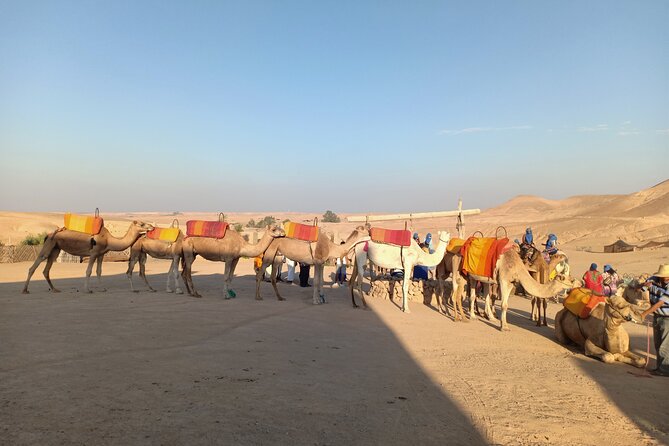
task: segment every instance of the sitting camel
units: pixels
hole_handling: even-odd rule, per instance
[[[150,291],[155,292],[156,290],[151,287],[146,277],[145,268],[147,258],[147,254],[156,259],[165,259],[172,260],[168,273],[167,279],[166,292],[171,293],[183,294],[178,279],[178,269],[182,254],[182,244],[185,237],[180,229],[176,241],[170,242],[148,238],[146,235],[139,238],[132,246],[126,275],[129,279],[132,291],[135,292],[132,279],[132,274],[134,269],[134,265],[139,261],[139,274]],[[170,286],[170,280],[172,277],[174,281],[174,290]]]
[[[369,241],[365,250],[363,246],[355,246],[355,262],[350,281],[352,304],[357,308],[354,296],[354,287],[357,287],[362,299],[363,306],[367,307],[362,287],[364,267],[368,260],[378,267],[404,269],[403,284],[402,311],[409,313],[408,300],[407,302],[409,283],[414,266],[419,265],[430,267],[436,266],[442,262],[450,237],[448,232],[439,231],[439,243],[433,254],[427,253],[412,239],[410,246],[405,247]]]
[[[271,282],[278,300],[285,300],[279,293],[276,283],[276,273],[278,269],[277,252],[296,262],[314,265],[313,304],[318,304],[326,302],[323,292],[323,271],[325,262],[329,259],[339,258],[347,254],[349,250],[359,243],[369,240],[369,228],[365,226],[358,226],[349,236],[343,244],[334,244],[322,230],[318,230],[318,238],[316,242],[310,242],[293,238],[282,238],[273,241],[263,256],[262,264],[256,275],[256,299],[261,301],[260,290],[260,285],[263,273],[268,266],[272,264]]]
[[[538,255],[533,256],[526,265],[531,276],[537,281],[542,284],[547,284],[550,280],[550,276],[554,271],[558,274],[568,275],[568,260],[566,255],[560,251],[550,257],[550,262],[546,263],[544,256],[539,254],[537,250]],[[535,304],[537,312],[536,316],[537,326],[547,326],[547,318],[546,314],[548,299],[544,298],[540,298],[532,295],[531,300],[531,312],[530,319],[535,321]],[[542,319],[541,310],[543,306],[543,321]]]
[[[642,287],[647,280],[649,276],[647,274],[643,274],[628,282],[626,286],[623,294],[623,298],[627,301],[632,304],[639,305],[650,305],[650,297],[648,289],[644,290],[643,291]]]
[[[623,287],[617,290],[616,294],[606,299],[605,304],[600,304],[593,309],[588,318],[582,319],[572,313],[568,309],[564,308],[557,313],[555,319],[555,335],[560,343],[565,344],[573,342],[584,348],[585,355],[599,358],[606,363],[611,363],[618,361],[638,367],[643,367],[646,363],[645,359],[629,351],[629,336],[622,324],[627,321],[643,322],[642,316],[643,308],[629,303],[622,296],[624,292]]]
[[[501,317],[501,331],[510,331],[506,318],[509,297],[513,288],[513,282],[519,282],[528,293],[539,298],[551,298],[563,290],[572,288],[577,285],[578,281],[574,282],[568,279],[557,278],[544,285],[533,279],[522,261],[518,252],[514,248],[506,251],[499,257],[492,277],[485,277],[472,274],[467,274],[470,288],[470,319],[477,319],[474,313],[475,297],[475,282],[479,281],[484,284],[485,306],[485,315],[492,321],[496,320],[490,305],[490,284],[497,284],[500,296],[502,312]]]
[[[97,262],[97,271],[98,282],[101,281],[103,255],[109,251],[123,251],[128,248],[143,234],[153,229],[152,225],[139,221],[132,221],[125,235],[121,238],[115,238],[104,226],[96,236],[85,233],[66,229],[60,229],[47,236],[41,251],[34,263],[30,268],[22,293],[29,294],[28,287],[31,278],[40,263],[46,260],[47,262],[43,272],[51,292],[60,292],[53,285],[49,277],[49,273],[53,263],[59,255],[61,250],[75,256],[89,256],[89,261],[86,271],[85,292],[90,293],[92,292],[89,286],[90,277],[94,263]]]
[[[198,254],[207,260],[225,262],[225,268],[223,284],[223,293],[226,299],[237,296],[230,286],[237,263],[241,257],[253,258],[265,252],[274,239],[285,236],[285,231],[281,227],[274,225],[268,225],[260,241],[256,244],[250,244],[236,231],[228,229],[223,238],[201,237],[193,236],[184,238],[182,245],[183,249],[182,260],[182,277],[188,293],[194,297],[202,297],[194,288],[192,277],[192,265]]]

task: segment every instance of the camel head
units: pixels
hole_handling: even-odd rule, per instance
[[[140,221],[136,221],[136,220],[132,222],[132,224],[133,228],[140,234],[145,234],[150,231],[154,229],[154,226],[148,223],[147,223]]]
[[[360,241],[370,240],[369,230],[370,228],[368,224],[367,225],[361,226],[356,227],[352,232],[346,239],[345,244],[354,243]]]
[[[438,236],[440,243],[445,243],[447,246],[450,241],[450,237],[451,239],[450,233],[446,231],[438,231]]]
[[[280,226],[278,226],[274,224],[271,224],[266,227],[266,233],[270,235],[271,237],[275,238],[284,237],[286,234],[284,229]]]
[[[631,304],[622,297],[624,292],[624,287],[619,287],[615,295],[608,297],[606,301],[607,306],[605,311],[607,316],[615,320],[639,323],[643,323],[642,313],[644,310],[643,306]]]

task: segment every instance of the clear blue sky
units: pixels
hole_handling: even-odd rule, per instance
[[[488,208],[522,193],[558,199],[577,194],[629,193],[669,179],[669,1],[403,1],[198,1],[192,2],[0,1],[0,209],[27,211],[150,211],[270,211],[401,212],[452,209],[462,196],[466,207]]]

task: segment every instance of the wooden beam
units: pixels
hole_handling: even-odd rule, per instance
[[[434,212],[430,212],[407,214],[381,215],[357,216],[351,216],[347,217],[347,222],[356,222],[398,220],[445,217],[449,217],[461,215],[476,215],[481,213],[480,209],[469,209],[465,210],[446,211]]]

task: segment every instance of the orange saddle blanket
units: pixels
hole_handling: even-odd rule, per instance
[[[410,246],[411,242],[411,232],[408,230],[394,230],[372,227],[370,230],[370,234],[372,241],[380,243],[389,244],[400,246]]]
[[[456,238],[451,238],[447,246],[446,251],[453,254],[457,254],[460,253],[461,249],[465,242],[465,240],[464,239]]]
[[[156,227],[150,231],[146,234],[148,238],[156,240],[164,241],[172,243],[176,241],[178,237],[180,232],[179,228],[160,228]]]
[[[463,259],[462,266],[462,270],[466,273],[489,278],[493,276],[498,258],[505,252],[512,248],[512,244],[508,238],[497,239],[493,238],[469,237],[462,246],[461,251]]]
[[[588,318],[593,309],[600,303],[605,302],[606,297],[594,294],[589,288],[576,288],[571,291],[563,303],[564,307],[568,309],[572,313],[582,319]]]
[[[316,242],[318,239],[318,233],[319,229],[318,226],[310,225],[306,225],[298,223],[292,222],[287,222],[284,224],[284,228],[287,238],[291,238],[311,242]]]
[[[219,239],[224,237],[228,226],[228,222],[194,220],[187,221],[187,236],[198,237],[206,237]]]
[[[99,217],[93,217],[74,214],[66,213],[64,217],[64,225],[66,229],[81,232],[92,235],[96,235],[99,234],[104,224],[103,218]]]

